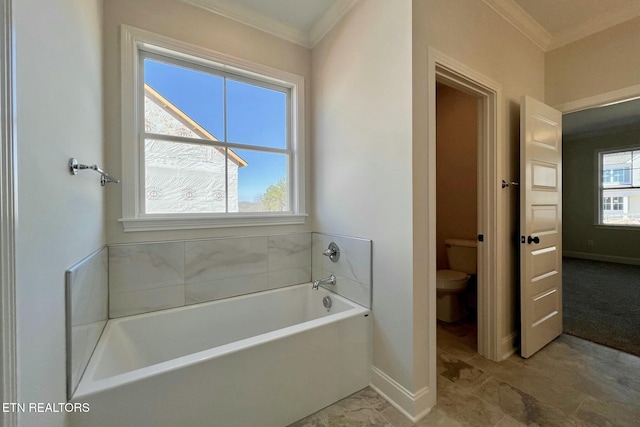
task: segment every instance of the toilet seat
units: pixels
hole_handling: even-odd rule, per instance
[[[450,291],[461,290],[465,288],[468,280],[471,277],[465,273],[457,271],[451,270],[438,270],[436,273],[437,289]]]

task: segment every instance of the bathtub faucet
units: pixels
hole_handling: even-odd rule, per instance
[[[336,283],[336,279],[335,275],[331,274],[331,275],[327,277],[313,282],[312,289],[316,290],[318,289],[320,285],[324,285],[328,284],[335,285]]]

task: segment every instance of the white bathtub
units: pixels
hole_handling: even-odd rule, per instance
[[[109,320],[71,402],[89,402],[90,412],[70,414],[71,426],[79,426],[285,426],[369,385],[371,311],[326,290],[311,290],[311,283],[228,299],[118,319]],[[323,307],[323,296],[330,296],[333,304],[329,312]]]

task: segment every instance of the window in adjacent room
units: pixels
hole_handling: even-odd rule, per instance
[[[600,224],[611,225],[623,225],[640,226],[640,148],[621,151],[599,152],[600,187]]]
[[[304,221],[303,81],[301,77],[220,54],[125,26],[123,40],[131,40],[125,46],[123,70],[123,90],[123,111],[132,113],[130,117],[123,113],[123,176],[130,179],[133,185],[130,189],[123,189],[123,222],[126,230],[193,228],[227,226],[299,223]],[[129,86],[134,94],[127,96]]]

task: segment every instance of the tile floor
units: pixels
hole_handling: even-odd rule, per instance
[[[476,330],[471,324],[438,324],[437,349],[438,392],[437,404],[425,418],[415,425],[425,426],[640,426],[640,358],[568,335],[562,335],[531,358],[523,359],[516,355],[500,363],[490,361],[476,354]],[[369,387],[291,425],[297,427],[371,426],[402,427],[414,425],[398,411]]]

